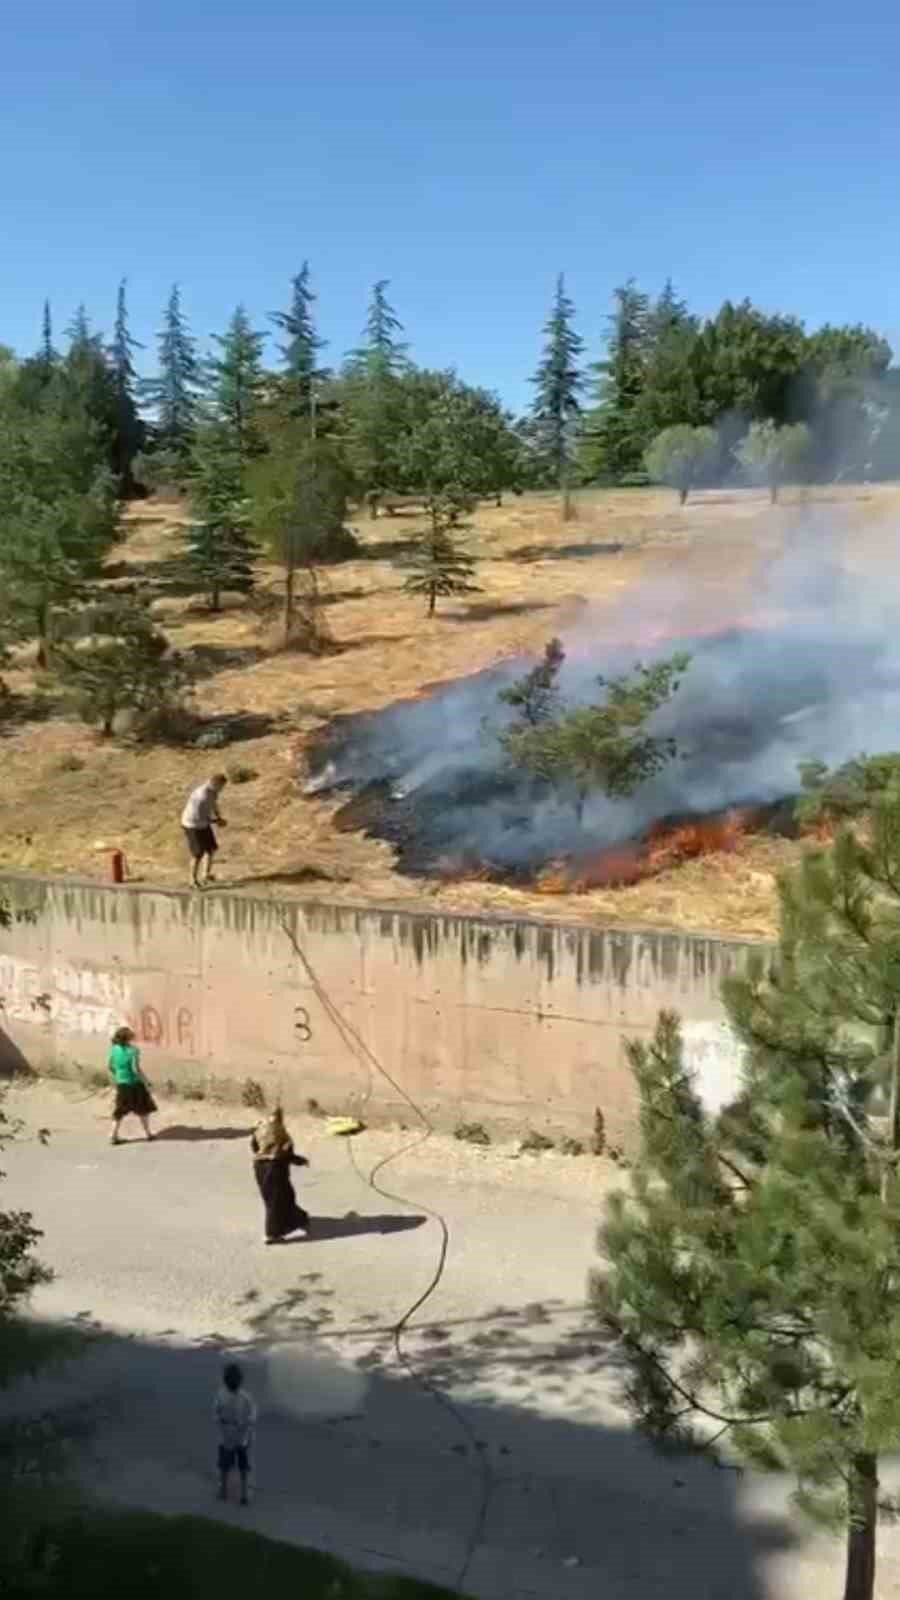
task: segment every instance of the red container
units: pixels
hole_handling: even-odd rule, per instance
[[[125,871],[126,865],[124,853],[120,850],[115,850],[111,856],[111,874],[113,883],[120,884],[125,881]]]

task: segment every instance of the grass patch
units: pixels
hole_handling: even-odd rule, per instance
[[[226,1594],[303,1596],[303,1600],[453,1600],[451,1592],[403,1578],[372,1577],[356,1572],[328,1555],[263,1538],[257,1534],[196,1517],[163,1517],[148,1513],[89,1510],[47,1524],[35,1541],[29,1561],[41,1595],[76,1600],[151,1600],[219,1600]],[[6,1592],[29,1594],[31,1589],[20,1587]]]

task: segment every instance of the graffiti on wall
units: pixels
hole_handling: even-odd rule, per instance
[[[9,1020],[46,1027],[54,1026],[64,1033],[108,1039],[117,1027],[128,1024],[141,1045],[163,1047],[183,1056],[196,1054],[194,1013],[186,1006],[160,1007],[135,1000],[130,981],[120,972],[62,965],[47,972],[17,957],[1,956],[0,961],[0,1010]]]
[[[16,957],[0,956],[0,1003],[6,1016],[11,1020],[41,1025],[55,1024],[66,1032],[91,1036],[108,1036],[126,1017],[130,998],[128,981],[121,973],[83,969],[65,965],[54,968],[51,974],[44,973],[35,965]]]
[[[708,1021],[683,1021],[682,1026],[685,1065],[695,1074],[697,1091],[706,1110],[714,1114],[735,1098],[740,1090],[745,1049],[727,1023]]]
[[[193,1055],[195,1051],[195,1028],[193,1012],[183,1005],[171,1010],[160,1009],[150,1004],[143,1004],[129,1012],[126,1020],[132,1029],[139,1044],[155,1047],[162,1047],[182,1055]]]

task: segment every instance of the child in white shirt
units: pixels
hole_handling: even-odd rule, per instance
[[[222,1385],[216,1396],[214,1412],[219,1431],[218,1466],[220,1481],[219,1498],[227,1501],[229,1479],[232,1470],[237,1467],[241,1486],[240,1505],[248,1505],[248,1483],[251,1464],[251,1449],[257,1413],[253,1399],[243,1387],[243,1373],[239,1365],[232,1363],[224,1368]]]

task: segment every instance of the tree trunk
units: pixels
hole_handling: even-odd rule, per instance
[[[434,616],[436,609],[436,603],[437,593],[436,588],[432,585],[429,591],[429,598],[428,613],[429,617]]]
[[[563,522],[567,522],[573,519],[573,510],[571,498],[571,491],[567,475],[564,471],[560,480],[560,489],[562,500],[562,518]]]
[[[284,634],[286,645],[290,642],[293,628],[294,610],[294,587],[295,573],[293,567],[286,568],[285,583]]]
[[[684,506],[687,502],[689,491],[688,487],[683,487],[679,489],[679,502],[681,506]]]
[[[495,496],[495,504],[497,508],[501,508],[503,504],[503,490],[497,490]]]
[[[778,484],[773,482],[769,485],[770,499],[770,504],[775,505],[778,500]]]
[[[877,1473],[877,1456],[860,1451],[853,1460],[848,1488],[848,1509],[849,1517],[846,1576],[843,1600],[873,1600],[875,1578],[878,1480]]]
[[[214,613],[219,613],[221,610],[221,591],[215,587],[210,594],[210,610]]]
[[[36,623],[37,648],[36,655],[36,663],[39,668],[46,669],[48,665],[48,611],[46,605],[41,605],[37,610],[35,619]]]

